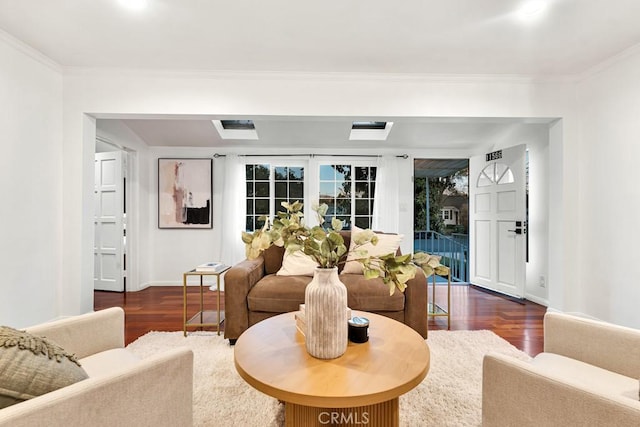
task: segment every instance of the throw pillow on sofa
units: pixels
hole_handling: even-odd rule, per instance
[[[293,252],[285,251],[281,269],[275,274],[282,276],[294,276],[298,275],[303,276],[313,276],[318,263],[311,257],[305,254],[301,251],[297,251]]]
[[[400,234],[389,234],[375,233],[378,238],[378,243],[375,245],[368,243],[358,247],[354,241],[355,235],[363,231],[363,229],[353,226],[351,233],[351,238],[348,256],[343,270],[341,274],[363,274],[362,264],[354,260],[359,257],[353,252],[356,250],[366,250],[369,257],[370,256],[381,256],[391,253],[395,254],[400,246],[403,236]]]
[[[75,356],[64,351],[61,347],[45,338],[35,336],[23,331],[0,325],[0,409],[72,384],[87,378],[87,374],[79,364]]]

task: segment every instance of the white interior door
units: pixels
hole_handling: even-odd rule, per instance
[[[500,150],[470,159],[469,182],[470,202],[470,283],[519,298],[524,298],[526,262],[526,184],[525,165],[526,145],[519,145],[506,149]]]
[[[95,207],[94,270],[94,286],[95,290],[124,291],[124,192],[123,161],[124,153],[119,151],[95,154],[95,185],[94,196]]]

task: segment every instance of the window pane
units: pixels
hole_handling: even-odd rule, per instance
[[[369,180],[371,181],[375,181],[376,179],[377,168],[375,167],[370,167],[369,170],[369,175],[370,173]]]
[[[275,211],[278,212],[286,212],[286,209],[282,206],[282,202],[287,202],[287,200],[285,199],[275,199]]]
[[[269,165],[256,165],[254,166],[255,174],[255,179],[258,180],[269,180]]]
[[[320,165],[320,180],[335,180],[335,169],[330,165]]]
[[[300,167],[290,167],[289,170],[289,179],[292,180],[303,180],[304,178],[304,168]]]
[[[245,226],[247,231],[251,231],[255,230],[254,225],[254,217],[252,216],[247,216],[246,219],[246,226]]]
[[[370,215],[369,208],[369,204],[368,200],[356,200],[355,203],[355,214],[358,215]]]
[[[285,167],[276,167],[275,170],[275,179],[276,181],[281,180],[286,180],[287,178],[287,168]]]
[[[347,182],[339,183],[337,185],[336,192],[337,192],[336,196],[339,197],[346,198],[350,198],[351,196],[351,183],[352,182],[348,181]]]
[[[369,184],[366,182],[356,182],[356,190],[354,196],[357,198],[369,198]]]
[[[276,182],[275,185],[275,197],[284,198],[288,197],[287,196],[287,186],[286,182]]]
[[[333,167],[335,168],[336,172],[336,181],[340,182],[343,181],[349,181],[351,178],[351,166],[349,165],[334,165]]]
[[[320,182],[320,198],[332,198],[336,196],[335,186],[334,182]]]
[[[355,219],[355,225],[360,228],[365,229],[367,229],[371,227],[370,222],[370,217],[366,217],[358,216]]]
[[[336,199],[336,214],[340,215],[341,214],[350,214],[351,212],[351,200],[349,199]]]
[[[267,199],[256,199],[255,202],[255,213],[259,215],[268,215],[269,213],[269,200]]]
[[[248,199],[247,201],[246,199],[246,210],[248,215],[250,215],[254,213],[253,206],[253,201],[252,199]]]
[[[246,185],[246,193],[247,197],[254,197],[255,195],[253,184],[253,182],[247,182]]]
[[[253,174],[254,169],[253,165],[246,165],[246,179],[249,180],[253,180],[254,176]]]
[[[367,181],[369,178],[369,168],[367,167],[356,167],[355,170],[355,179],[358,181]]]
[[[269,197],[269,183],[267,182],[256,182],[255,185],[255,196],[258,197]]]
[[[295,201],[296,200],[301,200],[303,197],[303,184],[298,182],[293,182],[289,184],[289,198]]]

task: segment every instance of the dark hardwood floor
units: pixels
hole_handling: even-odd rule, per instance
[[[472,286],[460,285],[452,285],[451,290],[451,330],[474,330],[487,329],[494,332],[528,354],[535,355],[543,350],[543,336],[542,321],[546,308],[542,306],[528,301],[518,302],[489,293]],[[127,344],[150,331],[182,331],[183,299],[182,286],[162,286],[148,288],[137,292],[121,293],[94,291],[94,308],[97,310],[115,306],[123,307],[126,314],[125,322],[126,326],[125,339]],[[199,310],[198,287],[189,287],[188,308],[189,316]],[[429,326],[430,330],[447,329],[446,317],[438,317],[430,319]],[[446,305],[446,286],[436,286],[436,302],[440,305]],[[215,299],[216,293],[205,288],[205,302],[207,310],[215,307]],[[221,308],[224,309],[224,298],[221,298]]]

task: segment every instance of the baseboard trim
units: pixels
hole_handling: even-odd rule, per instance
[[[549,303],[548,300],[534,295],[528,294],[526,294],[525,297],[527,300],[545,307],[549,307]]]
[[[519,304],[524,305],[526,300],[523,298],[519,298],[501,293],[493,290],[489,289],[470,283],[469,287],[470,286],[480,291],[499,297]]]

